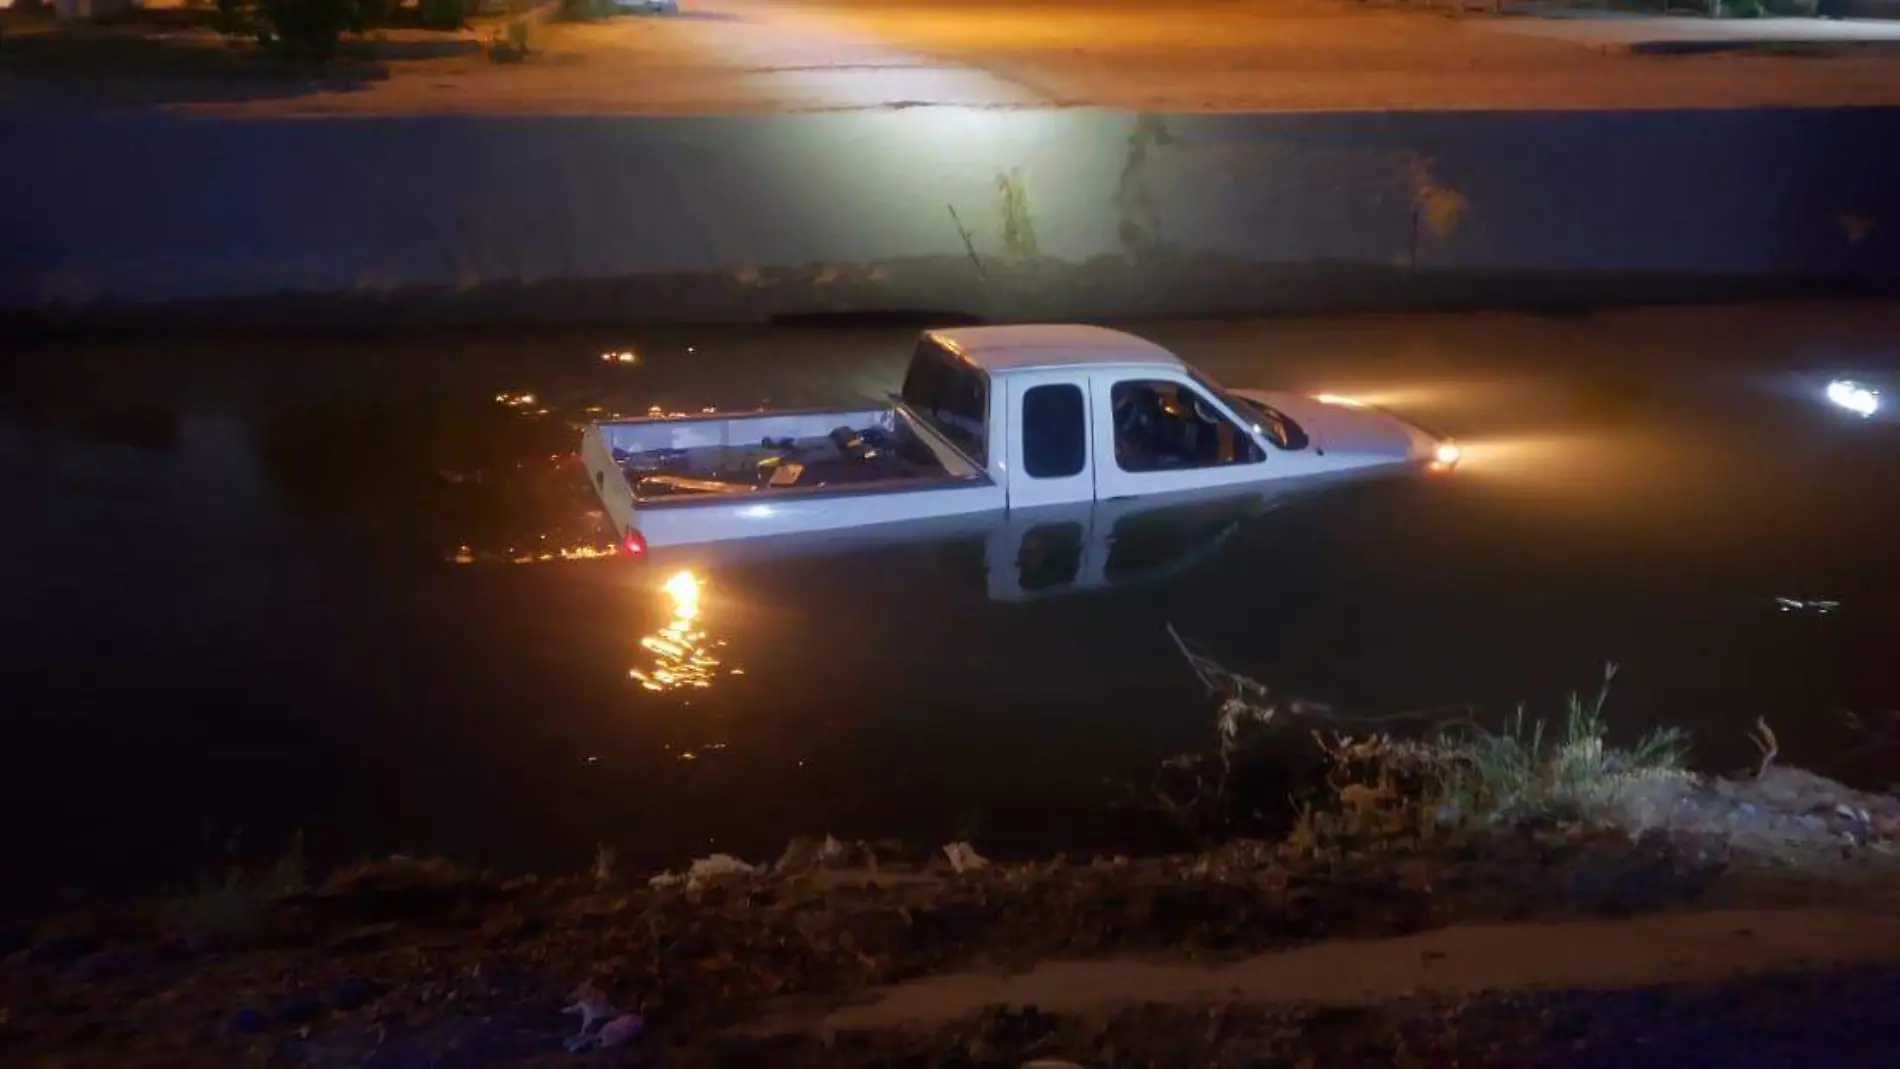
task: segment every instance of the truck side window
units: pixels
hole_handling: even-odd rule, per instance
[[[1161,380],[1129,380],[1116,383],[1111,391],[1116,461],[1123,471],[1144,472],[1203,468],[1260,462],[1265,456],[1255,440],[1213,407],[1201,393],[1179,383]]]
[[[1029,388],[1023,393],[1021,415],[1024,470],[1032,478],[1063,478],[1075,476],[1084,470],[1087,452],[1084,397],[1081,388],[1074,384],[1048,384]]]

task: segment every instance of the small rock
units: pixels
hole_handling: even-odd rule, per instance
[[[104,950],[86,957],[76,967],[76,976],[85,982],[98,982],[133,974],[151,972],[155,964],[152,955],[133,949]]]
[[[353,974],[343,978],[333,985],[329,994],[329,1006],[340,1011],[353,1011],[371,1003],[382,996],[387,990],[385,986],[360,975]]]
[[[279,1005],[275,1016],[278,1023],[285,1025],[296,1026],[311,1022],[324,1015],[327,1009],[322,1001],[307,995],[294,995]]]
[[[480,930],[486,940],[497,941],[520,932],[524,925],[524,919],[518,911],[509,909],[483,919]]]
[[[772,875],[782,877],[796,875],[807,872],[817,864],[821,846],[817,841],[809,837],[801,836],[792,840],[771,869]]]
[[[75,935],[54,938],[37,943],[27,950],[24,959],[24,964],[30,967],[56,967],[70,964],[96,950],[96,943],[88,937]]]
[[[732,856],[722,853],[695,860],[690,867],[687,874],[688,889],[696,889],[712,882],[728,879],[753,877],[761,873],[758,868]]]
[[[844,844],[828,833],[822,841],[803,836],[793,839],[776,863],[769,870],[773,876],[794,876],[808,872],[815,868],[836,865],[845,859],[848,851]]]
[[[635,1014],[624,1014],[607,1023],[596,1036],[596,1047],[609,1048],[631,1040],[637,1036],[643,1027],[643,1018]]]

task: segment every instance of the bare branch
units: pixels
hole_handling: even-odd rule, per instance
[[[1758,717],[1756,724],[1756,731],[1749,736],[1762,756],[1755,777],[1760,778],[1766,775],[1779,753],[1778,740],[1764,717]]]

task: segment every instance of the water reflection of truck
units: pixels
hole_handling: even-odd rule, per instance
[[[635,556],[676,547],[970,518],[987,528],[997,515],[1056,506],[1098,505],[1224,490],[1234,493],[1457,462],[1457,447],[1387,413],[1342,399],[1225,389],[1152,342],[1102,327],[1029,325],[928,331],[916,347],[900,393],[885,407],[601,422],[586,428],[580,453],[624,549]]]
[[[811,566],[831,558],[897,551],[937,561],[959,586],[971,581],[995,601],[1025,601],[1155,582],[1179,575],[1217,554],[1244,522],[1299,496],[1296,490],[1253,488],[1229,488],[926,519],[840,531],[819,532],[653,549],[647,558],[665,574],[727,575],[761,565],[776,567],[792,561]]]

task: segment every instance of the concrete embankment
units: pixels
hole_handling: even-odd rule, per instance
[[[1209,315],[1266,311],[1644,301],[1900,289],[1900,110],[1207,115],[1163,116],[1092,110],[991,111],[919,108],[886,113],[684,119],[608,117],[440,117],[236,120],[153,114],[0,117],[0,309],[30,319],[222,321],[748,320],[826,312],[913,309],[993,318]]]

